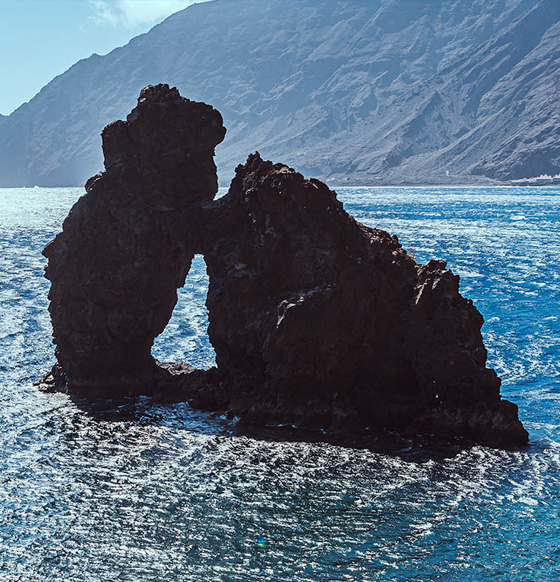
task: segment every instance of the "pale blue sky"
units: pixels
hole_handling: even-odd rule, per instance
[[[0,0],[0,114],[8,115],[23,103],[29,100],[54,77],[62,73],[78,60],[89,57],[92,53],[105,54],[117,47],[125,44],[133,37],[146,31],[172,13],[193,4],[196,0]]]

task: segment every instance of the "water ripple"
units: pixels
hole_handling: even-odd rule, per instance
[[[67,210],[80,193],[78,189],[0,190],[0,320],[2,387],[0,400],[0,579],[10,581],[199,581],[421,581],[506,582],[556,579],[559,571],[560,463],[559,375],[560,197],[559,189],[348,189],[339,192],[348,209],[364,222],[399,234],[401,241],[420,261],[443,257],[462,278],[462,287],[487,318],[483,330],[490,360],[504,381],[503,394],[517,402],[534,444],[525,451],[499,451],[478,447],[452,455],[390,455],[318,442],[274,441],[269,434],[242,434],[233,420],[191,410],[187,405],[154,406],[146,399],[84,404],[59,394],[41,394],[31,385],[53,362],[41,248],[58,230]],[[185,359],[199,366],[212,366],[214,354],[207,340],[204,302],[207,283],[204,261],[198,257],[169,327],[153,350],[160,359]]]

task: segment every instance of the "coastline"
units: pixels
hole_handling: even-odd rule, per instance
[[[512,188],[516,189],[529,188],[560,188],[560,183],[532,184],[513,184],[510,182],[503,182],[490,184],[472,183],[397,183],[377,184],[359,183],[342,183],[325,179],[325,181],[330,187],[338,189],[345,188],[382,189],[405,188],[415,189],[442,188],[450,189],[471,188],[483,189],[484,188]],[[34,185],[36,186],[0,186],[0,191],[5,190],[26,190],[81,189],[85,188],[83,184],[78,185],[46,186]],[[229,188],[229,183],[220,183],[218,188],[223,189]]]

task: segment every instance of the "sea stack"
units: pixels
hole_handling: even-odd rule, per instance
[[[150,354],[154,338],[165,329],[177,301],[176,289],[183,286],[193,257],[200,247],[199,208],[214,198],[218,188],[216,169],[213,159],[215,146],[223,140],[225,133],[221,115],[208,105],[187,100],[166,85],[146,87],[140,94],[137,106],[124,121],[116,121],[105,128],[102,134],[105,170],[87,181],[85,194],[73,207],[63,225],[63,231],[43,250],[48,262],[46,276],[52,283],[49,299],[58,366],[54,371],[58,382],[65,381],[69,390],[87,395],[118,396],[151,393],[160,371]]]
[[[145,394],[165,399],[184,398],[194,406],[226,411],[256,425],[291,424],[341,435],[362,435],[371,430],[392,429],[430,433],[445,439],[460,437],[495,446],[523,445],[529,440],[513,404],[500,399],[500,379],[486,365],[486,353],[480,331],[484,319],[471,302],[459,294],[459,279],[439,260],[420,266],[408,255],[394,235],[362,225],[346,213],[334,192],[318,180],[308,179],[287,166],[263,160],[255,153],[238,170],[227,195],[213,202],[218,185],[212,157],[215,146],[225,137],[220,114],[210,107],[181,98],[175,89],[161,85],[145,89],[129,119],[109,125],[103,133],[106,170],[86,183],[87,194],[73,207],[60,235],[44,249],[49,261],[47,276],[52,282],[50,306],[58,364],[53,372],[57,383],[83,395],[115,396]],[[162,367],[149,355],[154,338],[165,328],[176,302],[176,289],[183,284],[194,253],[203,253],[208,267],[209,338],[216,352],[217,369],[193,372],[188,366]]]

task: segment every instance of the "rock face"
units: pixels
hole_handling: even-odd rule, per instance
[[[257,425],[294,424],[340,434],[360,435],[371,429],[397,429],[429,432],[445,438],[462,436],[491,445],[525,444],[528,440],[514,405],[499,398],[500,379],[488,368],[480,330],[483,319],[471,302],[459,295],[459,279],[438,260],[420,266],[403,250],[396,236],[360,224],[347,214],[333,191],[317,180],[306,178],[287,166],[266,162],[256,153],[238,168],[227,196],[212,202],[217,187],[212,151],[225,135],[220,115],[210,107],[182,99],[175,90],[162,86],[146,88],[128,120],[110,125],[103,133],[106,171],[87,182],[87,193],[69,214],[62,233],[44,250],[49,262],[46,276],[52,280],[51,308],[58,363],[55,374],[72,391],[88,395],[151,394],[160,399],[188,399],[194,406],[225,410]],[[149,356],[152,343],[168,322],[194,253],[203,252],[208,268],[209,338],[216,352],[217,369],[193,372],[188,366],[160,366]]]
[[[103,133],[103,146],[106,170],[88,181],[85,194],[72,209],[63,226],[63,230],[43,251],[49,261],[45,276],[51,280],[50,307],[57,358],[70,389],[89,394],[116,395],[150,393],[159,370],[150,354],[154,338],[162,332],[167,324],[177,300],[176,289],[183,285],[193,257],[200,244],[198,210],[203,203],[211,201],[217,192],[216,170],[213,159],[214,147],[223,140],[225,133],[220,114],[209,106],[182,98],[176,89],[162,85],[142,90],[137,106],[124,122],[118,121],[106,127]]]
[[[263,161],[258,155],[252,155],[245,166],[239,167],[228,194],[210,208],[204,252],[210,281],[207,302],[210,321],[208,336],[216,351],[218,369],[224,380],[221,405],[242,418],[260,424],[288,423],[343,433],[360,432],[367,428],[415,428],[447,437],[463,435],[489,443],[526,442],[527,435],[519,422],[515,405],[499,400],[500,379],[486,365],[486,354],[480,331],[484,319],[470,301],[459,294],[459,277],[447,270],[442,260],[419,266],[402,248],[396,236],[360,224],[345,212],[335,193],[318,180],[308,179],[284,165]]]

